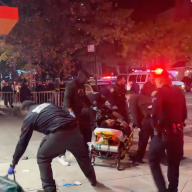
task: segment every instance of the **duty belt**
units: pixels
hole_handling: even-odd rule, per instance
[[[173,133],[179,133],[183,132],[183,129],[185,125],[184,123],[173,123],[172,125],[172,129]]]

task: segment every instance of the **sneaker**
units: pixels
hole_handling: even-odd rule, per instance
[[[70,166],[70,164],[67,160],[66,162],[66,158],[64,154],[63,156],[58,157],[58,160],[62,165],[66,166]]]
[[[138,163],[141,164],[146,163],[142,160],[144,159],[138,159],[136,155],[129,155],[130,160],[134,163]]]

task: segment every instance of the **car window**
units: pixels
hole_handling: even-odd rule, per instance
[[[141,82],[142,75],[138,75],[137,78],[137,82]]]
[[[85,85],[85,91],[88,92],[92,91],[92,90],[91,86],[87,85]]]
[[[98,87],[98,90],[96,89],[96,85],[93,85],[91,86],[94,92],[98,92],[96,91],[100,92],[102,88],[106,87],[107,89],[107,86],[111,85],[109,84],[110,85],[106,84],[102,84],[104,85],[99,84],[97,87]]]
[[[141,78],[141,82],[146,82],[146,75],[142,75]]]
[[[147,81],[149,81],[151,77],[149,74],[147,77]]]
[[[175,77],[171,74],[169,74],[169,77],[171,81],[176,81]]]
[[[138,75],[130,75],[129,78],[129,82],[130,82],[134,81],[135,83],[137,76]]]

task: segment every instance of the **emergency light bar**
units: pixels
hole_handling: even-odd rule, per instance
[[[106,77],[102,77],[102,79],[116,79],[116,76],[104,76]]]
[[[144,71],[142,70],[136,70],[134,71],[135,73],[140,72],[149,72],[147,73],[151,72],[155,72],[157,74],[161,74],[163,71],[163,69],[159,68],[155,69],[157,70],[152,70],[148,69]]]

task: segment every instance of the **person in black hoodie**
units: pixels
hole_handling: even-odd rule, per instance
[[[28,86],[29,86],[28,82],[26,81],[25,80],[22,86],[21,85],[20,94],[20,102],[22,103],[26,100],[30,100],[32,95],[30,90]]]
[[[3,88],[2,88],[4,103],[5,105],[8,109],[8,102],[11,107],[12,109],[13,107],[13,90],[11,86],[7,83],[6,82]]]
[[[90,120],[90,111],[92,107],[92,105],[85,92],[85,88],[84,85],[89,78],[90,77],[88,73],[84,70],[80,70],[78,73],[77,78],[69,82],[66,86],[65,93],[64,92],[63,110],[67,112],[72,116],[77,119],[80,129],[81,132],[84,137],[85,143],[87,146],[87,142],[91,142],[92,132],[89,120]],[[69,165],[69,162],[66,162],[65,157],[65,156],[61,155],[58,160],[62,165]]]

